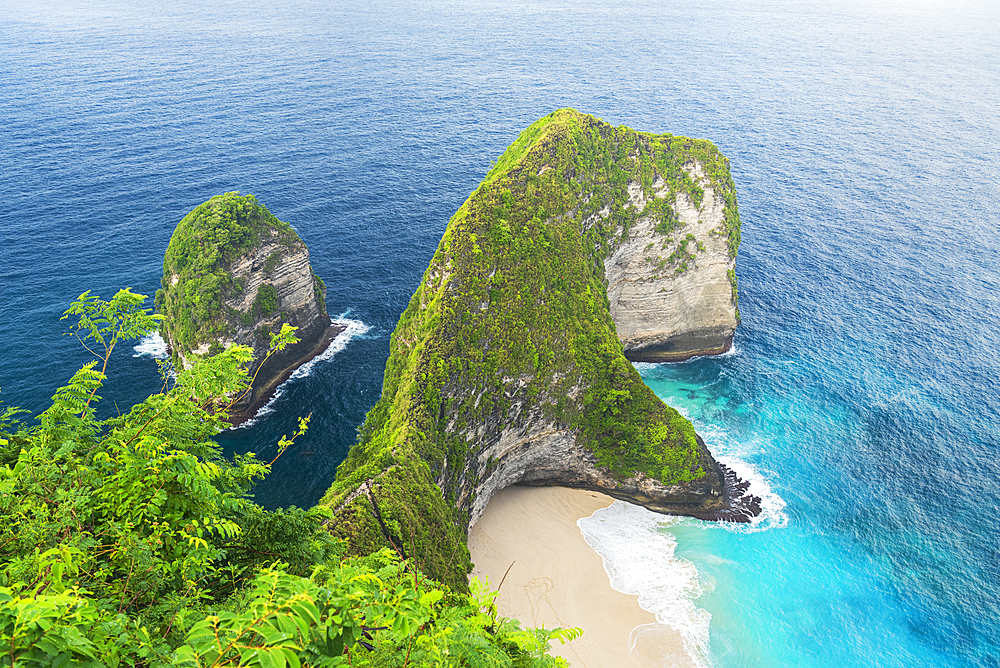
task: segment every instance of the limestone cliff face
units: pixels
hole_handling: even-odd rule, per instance
[[[163,285],[156,298],[159,310],[168,316],[161,330],[178,364],[188,364],[191,356],[213,354],[234,344],[250,346],[256,359],[249,373],[256,378],[249,393],[233,407],[237,420],[265,400],[294,368],[320,351],[334,334],[325,304],[325,285],[312,271],[308,249],[290,226],[278,220],[252,197],[227,192],[199,206],[178,224],[165,255]],[[299,342],[263,361],[269,348],[270,334],[279,330],[283,322],[296,327]]]
[[[673,193],[663,178],[653,184],[652,198],[667,199],[676,216],[674,229],[666,235],[657,232],[658,220],[653,216],[641,216],[623,238],[619,238],[604,263],[610,309],[627,359],[639,362],[663,362],[682,361],[696,355],[720,354],[729,350],[739,320],[736,302],[735,277],[735,254],[731,252],[730,235],[726,225],[726,200],[715,192],[726,185],[712,183],[698,162],[683,164],[684,170],[704,193],[698,202],[687,192]],[[646,210],[647,202],[640,183],[629,183],[630,201],[638,211]]]
[[[747,519],[754,510],[687,421],[653,394],[627,358],[628,350],[647,350],[643,355],[690,354],[726,348],[735,323],[735,293],[728,276],[740,237],[735,194],[726,159],[708,142],[617,128],[573,110],[560,110],[527,128],[453,217],[426,272],[392,335],[381,399],[374,405],[324,501],[334,513],[329,526],[358,554],[386,545],[414,559],[422,571],[461,589],[470,564],[464,536],[495,492],[510,484],[561,485],[598,490],[657,510],[713,519]]]
[[[475,461],[467,463],[455,503],[469,511],[469,526],[478,521],[491,497],[500,490],[513,484],[540,486],[563,486],[598,491],[613,497],[639,504],[658,512],[708,517],[726,508],[723,498],[722,477],[711,456],[702,457],[701,465],[711,473],[698,480],[665,484],[641,472],[628,476],[614,476],[607,468],[601,467],[595,454],[582,441],[579,431],[566,424],[547,420],[541,411],[533,411],[499,427],[499,438],[491,439],[479,449]],[[436,479],[437,485],[447,488],[446,476],[442,475]]]

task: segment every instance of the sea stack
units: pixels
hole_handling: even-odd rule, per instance
[[[718,465],[689,421],[661,401],[643,382],[630,359],[675,359],[727,349],[736,319],[734,260],[740,236],[735,191],[726,160],[710,142],[616,127],[568,108],[540,119],[518,137],[452,218],[422,280],[392,335],[381,397],[368,416],[323,503],[333,510],[328,526],[360,555],[384,545],[413,558],[423,573],[462,589],[470,567],[465,535],[494,493],[511,484],[556,485],[596,490],[660,512],[745,522],[758,511],[744,484]]]
[[[322,351],[338,331],[326,313],[326,286],[311,268],[308,249],[290,225],[277,219],[252,196],[231,192],[216,196],[195,208],[177,224],[164,257],[164,274],[155,300],[158,311],[167,316],[160,329],[176,365],[188,365],[192,357],[213,355],[236,343],[253,347],[255,361],[249,371],[254,380],[251,389],[230,411],[235,422],[249,417],[298,366]],[[279,330],[283,322],[296,327],[299,342],[263,361],[269,346],[271,334]]]

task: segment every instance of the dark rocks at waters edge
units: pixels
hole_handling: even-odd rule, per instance
[[[691,516],[704,520],[713,521],[725,521],[741,523],[748,523],[762,512],[762,499],[754,495],[746,494],[750,483],[739,478],[736,472],[723,464],[717,462],[722,478],[722,497],[723,505],[719,508],[706,511],[702,510],[692,512]]]
[[[645,507],[655,512],[671,515],[688,516],[707,521],[721,521],[748,523],[762,512],[761,498],[747,493],[751,482],[742,480],[734,470],[714,460],[705,461],[704,466],[710,473],[703,478],[692,482],[666,485],[641,474],[624,479],[616,478],[596,464],[590,455],[567,439],[563,448],[549,446],[544,453],[531,446],[512,452],[497,460],[497,465],[518,476],[513,482],[505,481],[502,485],[512,484],[528,486],[559,486],[596,491],[620,500]],[[487,487],[479,490],[480,494],[491,496],[498,490]],[[473,505],[473,521],[483,512]],[[699,435],[699,443],[705,447]]]
[[[319,330],[319,336],[313,335],[308,340],[300,339],[299,343],[273,355],[262,365],[246,401],[235,404],[230,413],[233,426],[238,426],[248,420],[273,397],[278,387],[289,378],[296,369],[323,353],[337,336],[347,328],[343,325],[331,323],[325,330]]]

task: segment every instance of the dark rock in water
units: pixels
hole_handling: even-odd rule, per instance
[[[255,362],[249,371],[254,380],[250,391],[232,407],[231,415],[237,423],[252,415],[295,368],[323,351],[342,328],[332,325],[325,306],[326,286],[312,270],[307,247],[289,225],[277,219],[251,195],[228,193],[214,197],[196,208],[178,223],[164,257],[162,287],[156,294],[157,309],[167,316],[160,329],[176,365],[187,365],[193,356],[210,356],[236,343],[253,347]],[[299,342],[265,360],[271,334],[280,330],[282,322],[297,327]]]
[[[749,482],[741,480],[733,470],[721,463],[716,463],[722,475],[723,485],[722,503],[720,507],[705,512],[697,511],[691,513],[691,515],[700,519],[712,521],[725,521],[743,523],[749,522],[762,512],[761,503],[761,498],[753,495],[744,494],[750,486]]]

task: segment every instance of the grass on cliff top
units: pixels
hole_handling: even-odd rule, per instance
[[[474,484],[491,473],[494,462],[479,460],[481,447],[499,438],[505,426],[542,420],[576,428],[579,442],[595,454],[599,464],[621,479],[640,473],[669,484],[699,479],[710,459],[698,445],[692,424],[653,395],[623,354],[610,313],[604,282],[603,261],[639,216],[670,216],[670,207],[648,207],[642,213],[628,206],[628,183],[641,183],[648,198],[661,178],[674,196],[683,192],[699,203],[705,192],[682,167],[694,161],[700,162],[710,184],[726,201],[726,223],[733,254],[739,241],[739,220],[727,161],[709,142],[614,127],[570,109],[555,112],[526,129],[452,218],[434,256],[393,335],[381,398],[372,409],[323,503],[352,511],[336,530],[357,545],[407,542],[422,569],[453,585],[463,581],[469,565],[464,530]],[[359,485],[377,490],[379,522],[365,520],[357,511]]]
[[[176,227],[164,257],[164,270],[161,289],[157,291],[155,301],[158,311],[168,317],[163,324],[168,339],[186,353],[210,339],[232,334],[223,306],[223,297],[243,290],[230,271],[231,264],[240,256],[261,243],[265,235],[275,234],[285,246],[294,247],[302,242],[290,225],[277,219],[251,195],[229,192],[211,198],[186,215]]]

